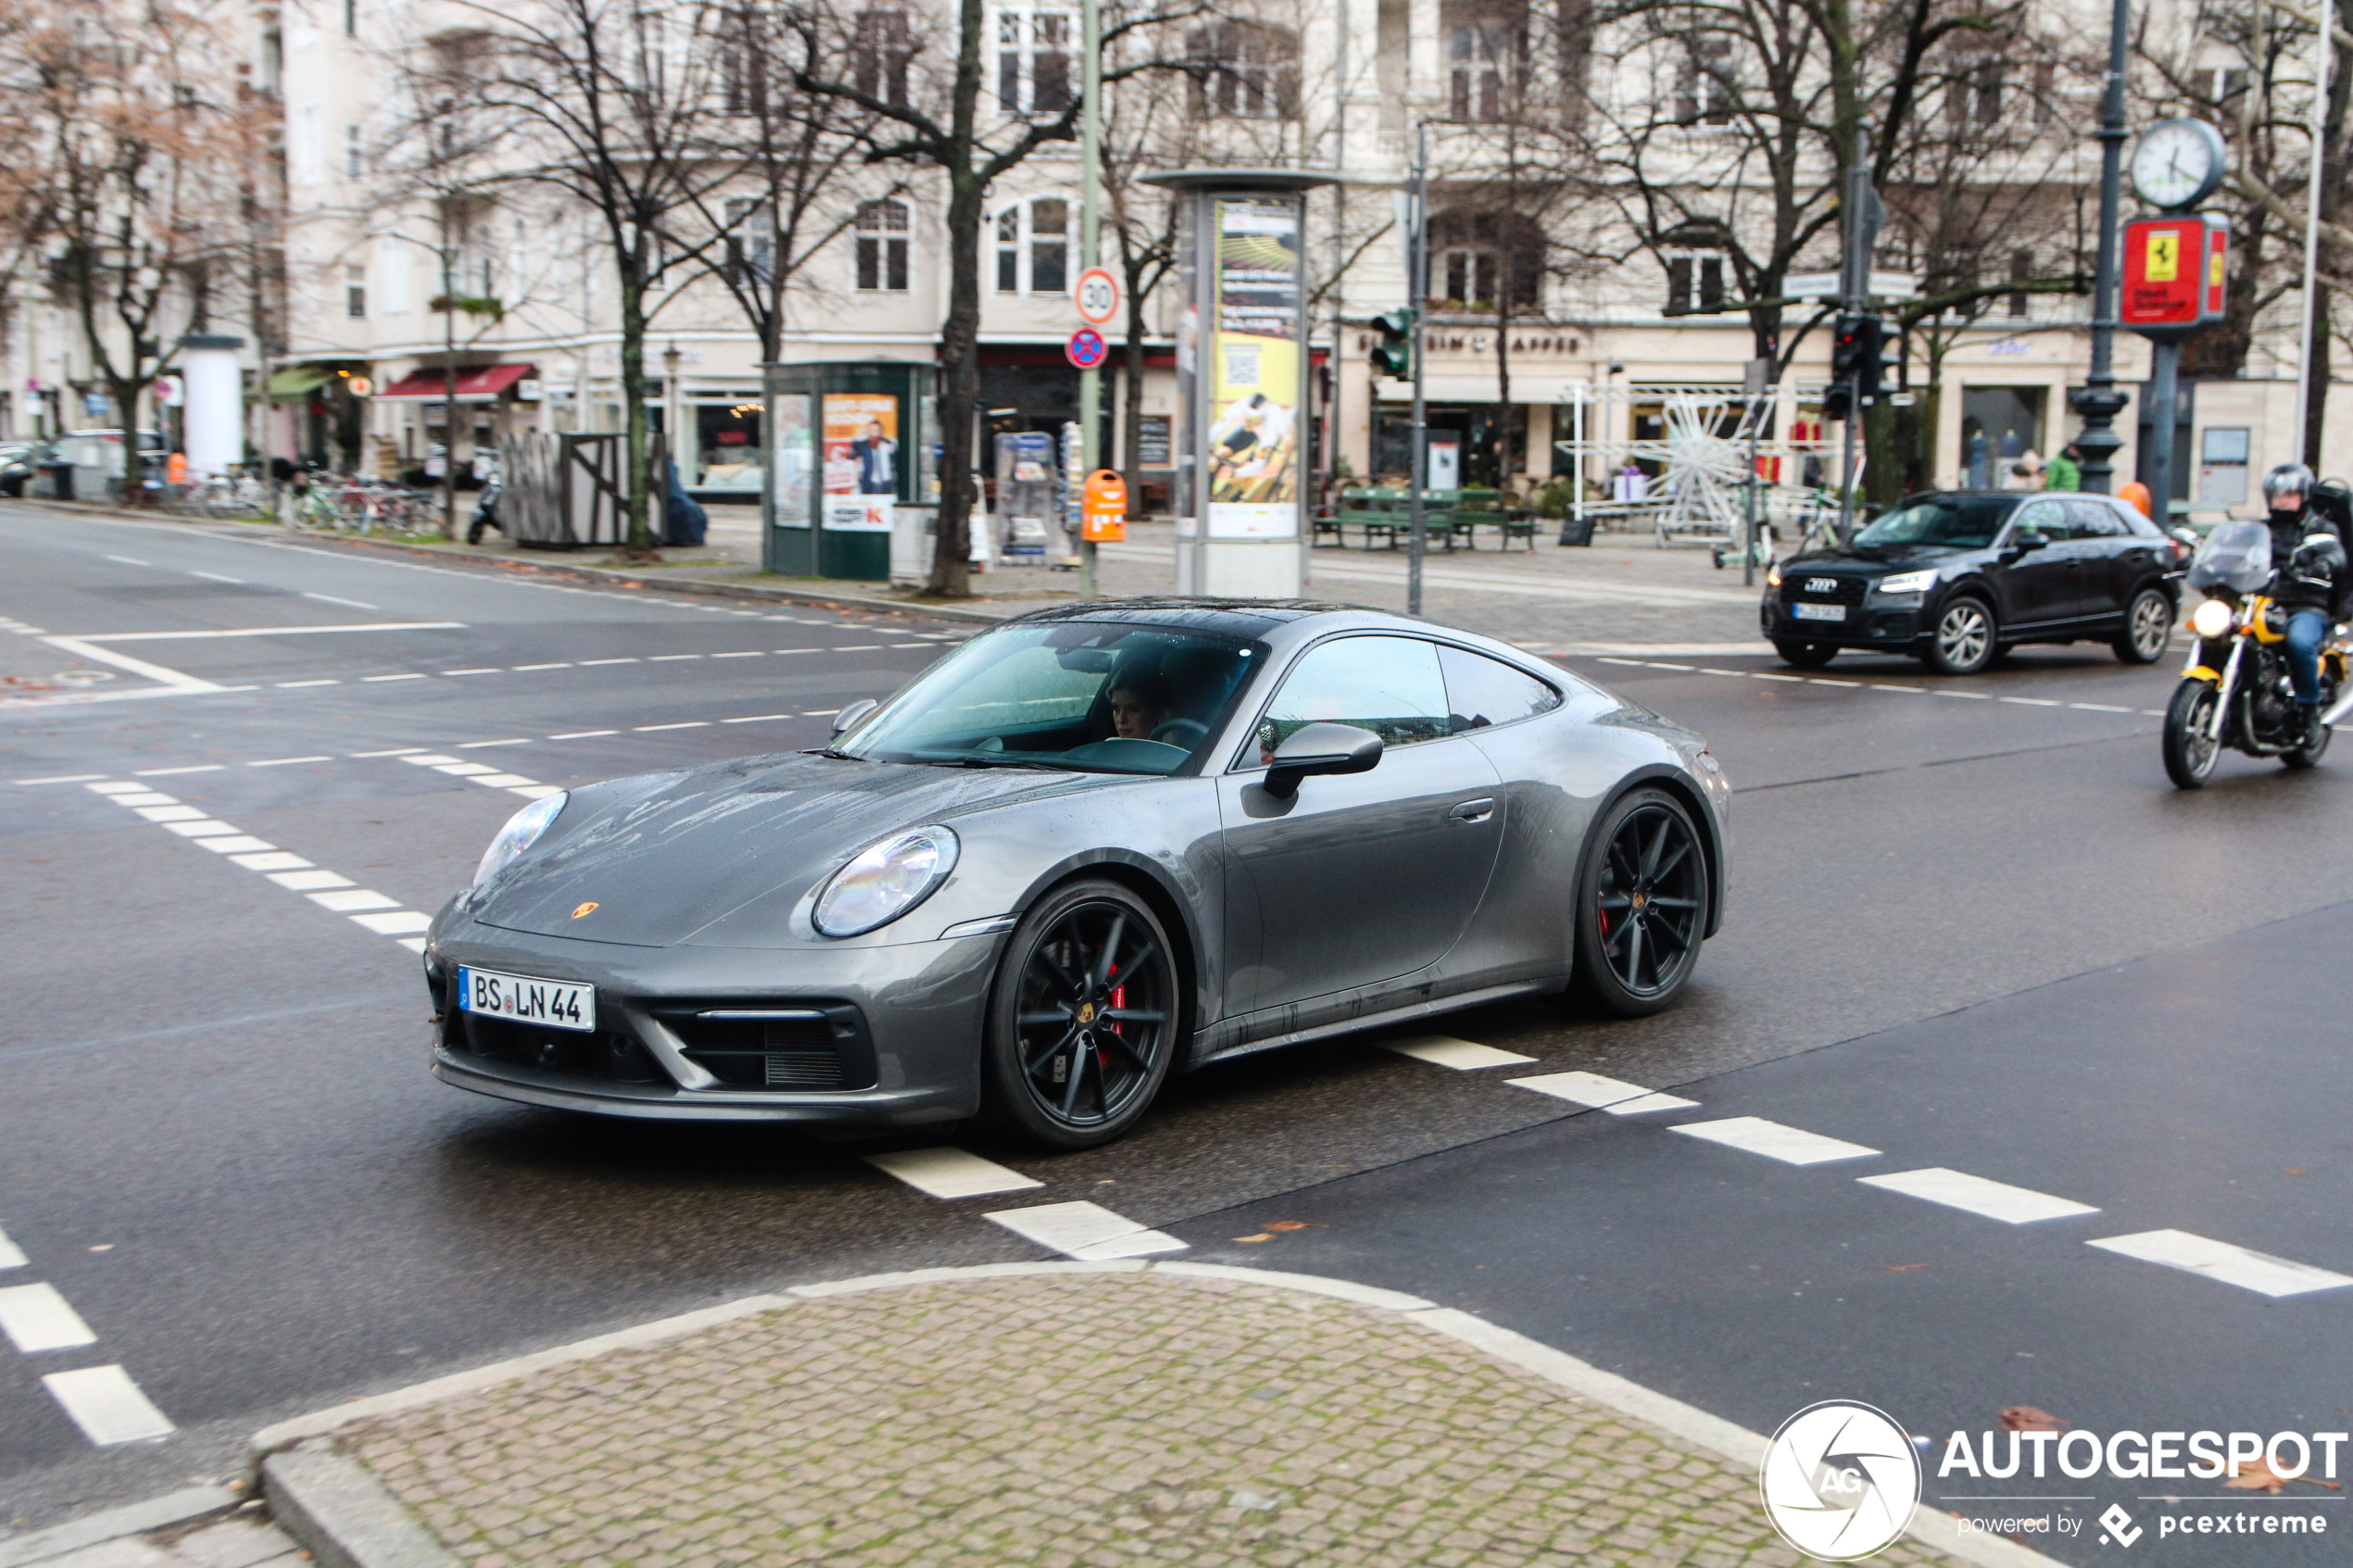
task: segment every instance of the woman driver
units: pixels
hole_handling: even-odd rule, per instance
[[[1173,691],[1167,677],[1157,670],[1126,671],[1116,676],[1108,695],[1114,735],[1119,738],[1150,739],[1153,732],[1170,720],[1174,708]]]

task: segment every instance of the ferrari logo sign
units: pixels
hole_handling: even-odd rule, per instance
[[[2177,341],[2222,318],[2227,298],[2227,229],[2213,214],[2134,219],[2125,226],[2120,317],[2122,325],[2145,335]]]
[[[2179,275],[2181,235],[2172,229],[2153,229],[2146,234],[2146,256],[2143,272],[2144,278],[2150,283],[2175,282]]]

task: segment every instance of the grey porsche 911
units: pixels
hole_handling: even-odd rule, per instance
[[[438,1010],[433,1071],[447,1084],[529,1104],[647,1118],[752,1120],[885,1128],[978,1117],[1048,1148],[1090,1148],[1134,1126],[1169,1073],[1246,1052],[1414,1020],[1514,996],[1574,991],[1604,1012],[1630,1017],[1662,1009],[1681,991],[1724,907],[1729,785],[1700,737],[1508,645],[1371,610],[1302,604],[1124,601],[1043,610],[974,636],[887,701],[843,710],[831,746],[612,780],[533,802],[500,830],[470,884],[434,921],[424,962]]]

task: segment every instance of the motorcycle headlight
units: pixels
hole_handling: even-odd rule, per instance
[[[478,889],[531,847],[558,817],[568,800],[568,792],[555,794],[532,802],[515,813],[497,833],[479,861],[472,885]]]
[[[2233,616],[2231,607],[2220,599],[2209,598],[2201,603],[2192,614],[2191,627],[2200,638],[2210,640],[2222,637],[2232,630]]]
[[[1877,584],[1878,592],[1886,596],[1923,594],[1932,588],[1938,580],[1939,573],[1936,568],[1894,574],[1881,579]]]
[[[908,831],[866,847],[836,872],[819,896],[812,912],[812,923],[820,934],[839,938],[863,934],[893,922],[921,903],[946,879],[957,862],[961,844],[953,832],[942,824]]]

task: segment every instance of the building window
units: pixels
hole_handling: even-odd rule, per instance
[[[1986,127],[1999,123],[2005,102],[2007,62],[1997,56],[1973,50],[1957,56],[1945,90],[1945,111],[1948,126],[1956,131],[1969,126]]]
[[[1245,21],[1225,21],[1194,31],[1190,51],[1201,70],[1196,80],[1196,107],[1206,116],[1246,119],[1295,119],[1299,111],[1299,43],[1295,31]]]
[[[2033,254],[2031,249],[2013,250],[2010,261],[2010,278],[2013,282],[2022,282],[2033,277]],[[2021,290],[2007,295],[2007,313],[2014,318],[2025,318],[2029,313],[2030,295]]]
[[[357,320],[365,319],[367,315],[367,297],[366,272],[363,266],[354,265],[346,267],[345,275],[346,311],[347,318]]]
[[[1071,203],[1063,198],[1040,197],[1005,208],[997,219],[997,293],[1062,295],[1068,292]]]
[[[1716,309],[1725,304],[1725,258],[1721,253],[1707,251],[1677,251],[1667,254],[1668,286],[1667,310],[1676,311]]]
[[[909,207],[903,202],[888,199],[863,203],[859,207],[856,221],[856,287],[862,292],[905,292],[909,287]]]
[[[1430,235],[1433,294],[1441,296],[1441,308],[1493,315],[1505,301],[1512,311],[1541,310],[1545,244],[1540,229],[1523,218],[1495,213],[1442,212],[1432,217]]]
[[[1731,71],[1732,45],[1729,39],[1698,39],[1691,42],[1680,67],[1674,107],[1674,119],[1681,125],[1730,123],[1735,99]]]
[[[1003,7],[997,12],[997,91],[1001,108],[1013,115],[1059,115],[1072,105],[1074,94],[1072,81],[1073,48],[1077,31],[1075,13],[1042,8]]]
[[[862,92],[892,105],[904,106],[908,101],[909,69],[914,50],[909,14],[902,10],[867,10],[857,15],[851,52],[851,73],[854,85]]]
[[[362,129],[357,122],[347,122],[346,128],[346,177],[347,181],[358,182],[363,178],[364,165]]]
[[[1448,69],[1449,119],[1465,122],[1491,122],[1504,119],[1511,108],[1514,92],[1523,72],[1528,50],[1525,8],[1487,0],[1454,0],[1441,7],[1441,25]]]
[[[775,238],[772,209],[764,203],[750,197],[727,198],[723,209],[726,233],[724,263],[730,279],[739,284],[763,288],[773,279]]]

